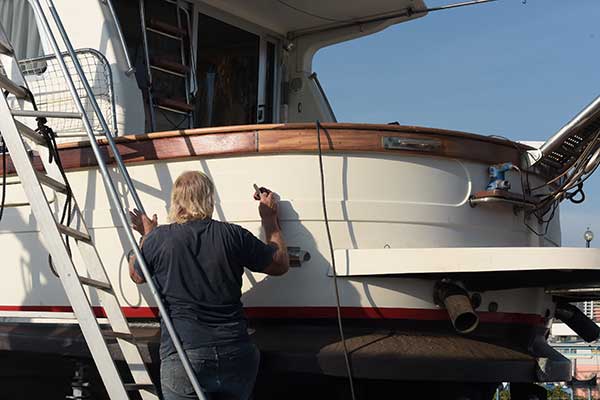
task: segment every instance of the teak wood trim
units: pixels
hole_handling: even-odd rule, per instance
[[[317,148],[317,130],[315,124],[275,124],[267,125],[232,126],[226,127],[183,130],[124,136],[116,138],[118,149],[126,163],[134,163],[197,157],[216,157],[299,152],[315,152]],[[529,147],[510,141],[467,133],[437,129],[394,125],[382,125],[333,123],[322,125],[321,134],[322,151],[327,152],[347,152],[401,154],[444,157],[467,160],[491,164],[506,162],[520,163],[521,153],[529,149]],[[58,145],[63,166],[67,170],[93,167],[97,164],[89,142],[74,142]],[[423,139],[434,140],[440,145],[433,150],[396,150],[384,148],[383,138],[392,136],[408,139]],[[97,141],[109,164],[114,162],[104,138]],[[9,158],[7,171],[10,175],[15,172]],[[42,169],[40,160],[34,155],[34,163],[38,169]]]

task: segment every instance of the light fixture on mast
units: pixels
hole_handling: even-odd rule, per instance
[[[589,229],[589,226],[584,234],[584,239],[586,242],[586,247],[589,248],[590,248],[590,244],[594,237],[594,233]]]

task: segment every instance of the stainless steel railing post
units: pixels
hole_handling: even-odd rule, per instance
[[[101,2],[105,3],[108,7],[116,27],[117,33],[119,37],[120,43],[122,47],[126,61],[127,67],[126,75],[131,75],[135,72],[135,68],[130,58],[123,32],[113,5],[111,0],[101,0]]]

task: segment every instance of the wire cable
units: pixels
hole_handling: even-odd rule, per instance
[[[0,135],[0,141],[2,156],[2,169],[3,167],[2,176],[2,192],[0,204],[0,220],[2,220],[3,215],[5,207],[6,190],[7,168],[6,152],[7,152],[5,144],[3,139]]]
[[[324,20],[324,21],[333,22],[344,22],[341,20],[335,19],[327,17],[326,17],[313,13],[292,5],[282,0],[277,0],[277,2],[291,9],[306,15],[309,16]]]
[[[288,36],[293,39],[308,35],[326,31],[373,23],[382,22],[400,18],[411,17],[416,14],[425,14],[431,12],[442,11],[460,7],[483,4],[499,0],[472,0],[459,3],[453,3],[438,7],[419,9],[414,9],[410,6],[401,10],[391,11],[381,13],[369,16],[352,17],[343,19],[336,19],[316,14],[290,4],[282,0],[275,0],[279,3],[289,8],[309,16],[333,23],[328,26],[319,26],[312,28],[308,28],[289,33]]]
[[[60,224],[65,224],[66,219],[66,226],[70,226],[72,219],[73,194],[61,160],[56,139],[56,133],[47,125],[47,118],[43,117],[36,117],[37,127],[35,131],[45,140],[48,151],[48,163],[55,162],[58,168],[66,187],[66,197],[60,219]],[[33,94],[27,87],[23,86],[23,88],[26,92],[34,110],[39,111]],[[48,254],[48,261],[51,272],[57,277],[59,276],[53,264],[51,254]],[[64,241],[68,254],[72,254],[69,235],[65,234]]]
[[[0,204],[0,220],[2,220],[3,215],[5,207],[6,189],[7,183],[6,185],[7,173],[7,162],[6,158],[7,148],[0,132],[0,143],[2,155],[2,164],[3,168],[2,177],[2,192]],[[9,95],[8,91],[4,91],[3,94],[6,98]]]
[[[351,396],[351,400],[356,400],[352,369],[347,345],[344,333],[341,311],[341,306],[338,283],[338,279],[335,260],[334,250],[327,211],[325,191],[325,181],[323,161],[321,141],[321,124],[317,119],[316,124],[319,164],[320,179],[321,187],[321,197],[324,219],[327,235],[331,259],[331,264],[333,273],[336,303],[337,319],[340,336],[342,342]],[[327,133],[324,127],[323,129]]]
[[[52,129],[46,125],[47,119],[43,117],[37,117],[37,122],[38,126],[36,130],[45,140],[47,144],[49,163],[55,162],[67,189],[65,201],[60,219],[60,223],[70,227],[72,220],[72,211],[73,197],[72,190],[69,183],[63,166],[61,160],[56,141],[56,134]],[[53,264],[51,253],[48,257],[49,266],[53,274],[58,277],[59,276]],[[68,254],[72,254],[69,236],[65,234],[64,239],[65,244]]]

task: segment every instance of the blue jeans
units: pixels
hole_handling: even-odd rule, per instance
[[[186,350],[189,359],[199,383],[208,399],[213,400],[246,400],[251,397],[258,369],[260,354],[258,349],[251,341],[238,343],[204,347]],[[161,361],[161,386],[164,400],[198,399],[177,354],[171,354]]]

